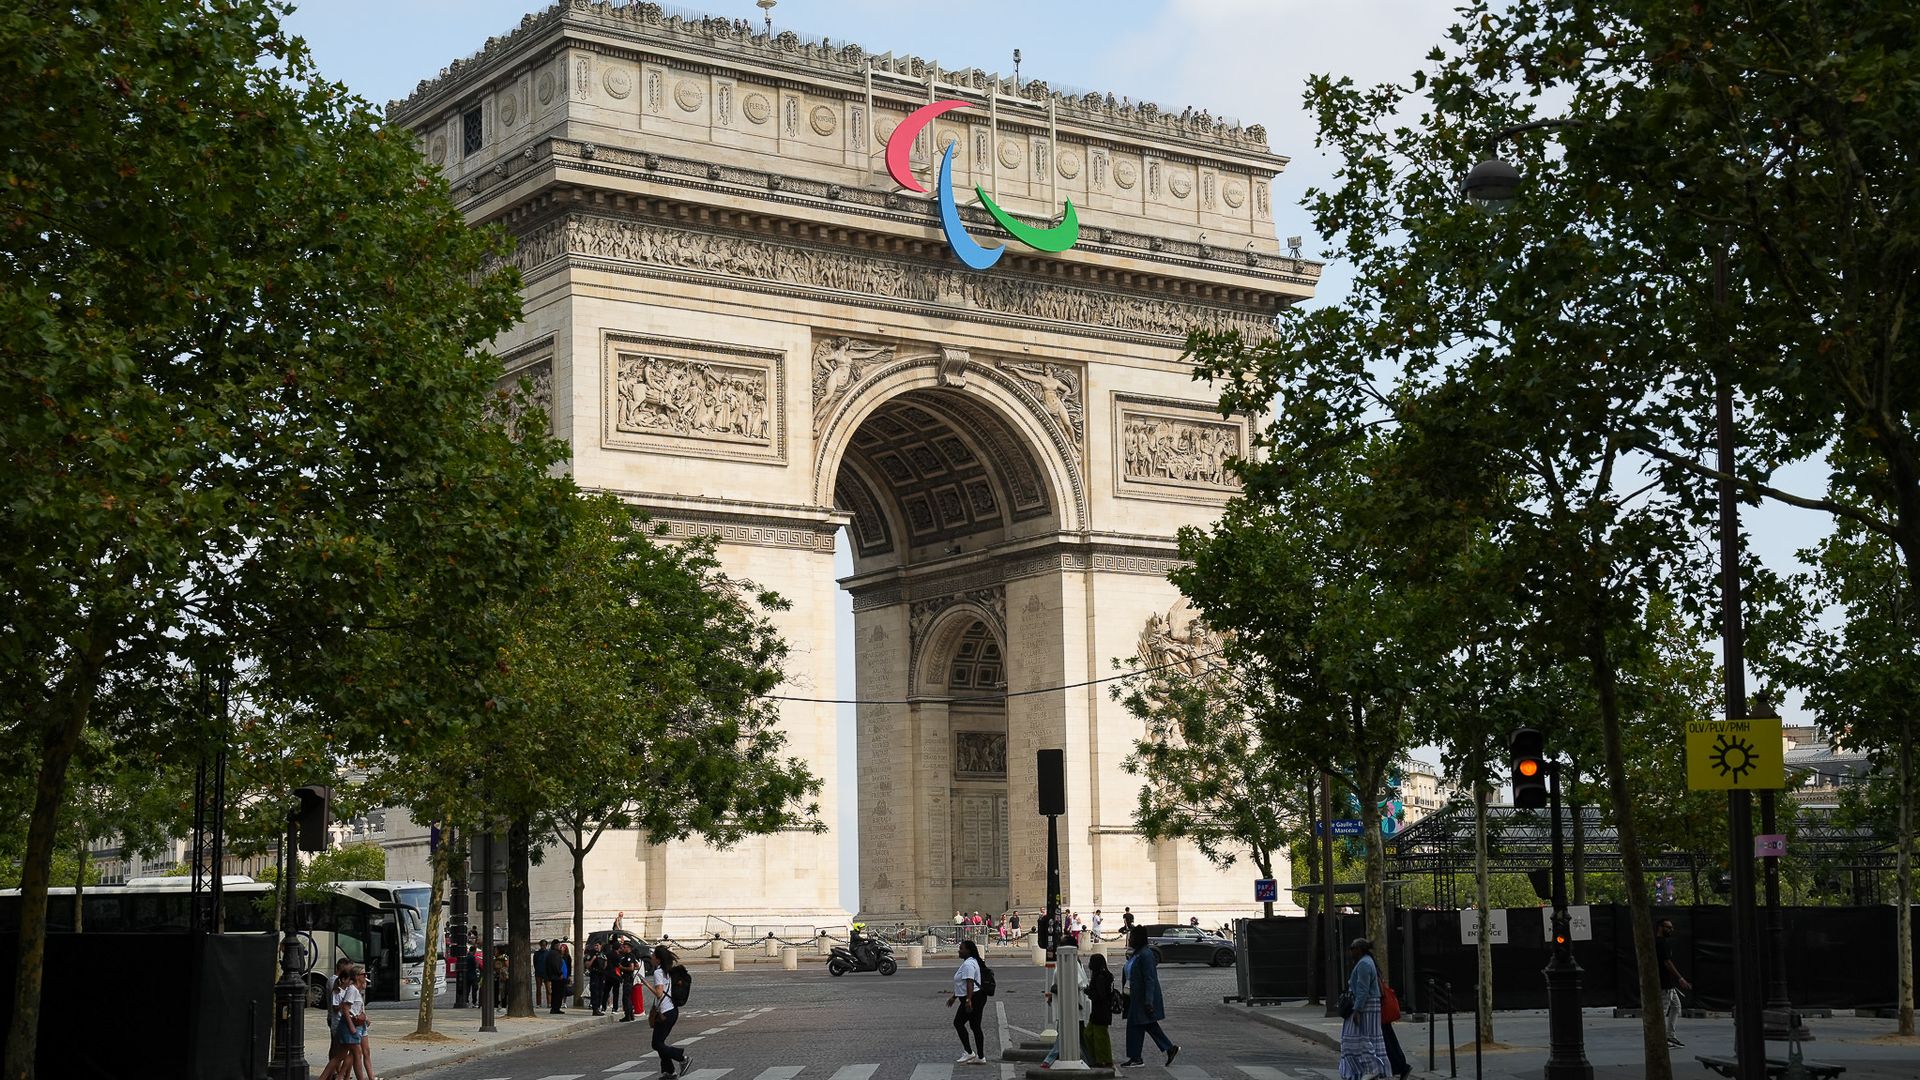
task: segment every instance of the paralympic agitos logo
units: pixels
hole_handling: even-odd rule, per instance
[[[951,250],[969,268],[982,271],[993,266],[1005,252],[1005,246],[984,247],[965,230],[955,200],[952,182],[953,144],[944,148],[936,184],[940,220]],[[918,134],[937,117],[949,111],[969,107],[968,101],[946,100],[930,103],[909,114],[887,141],[886,161],[889,174],[902,186],[917,193],[927,191],[912,174],[910,160],[911,147]],[[1043,230],[1019,221],[999,207],[978,184],[974,190],[989,213],[1014,238],[1040,251],[1055,253],[1070,249],[1079,239],[1079,226],[1076,209],[1067,199],[1060,224]]]

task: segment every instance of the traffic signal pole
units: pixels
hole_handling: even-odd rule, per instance
[[[1552,902],[1551,926],[1553,945],[1548,965],[1544,968],[1549,1010],[1549,1057],[1544,1072],[1545,1080],[1593,1080],[1595,1070],[1584,1055],[1584,1036],[1581,1003],[1582,970],[1571,952],[1571,925],[1567,899],[1559,761],[1546,762],[1551,820]]]
[[[1549,1022],[1549,1057],[1544,1070],[1545,1080],[1593,1080],[1595,1070],[1585,1057],[1581,996],[1582,970],[1571,953],[1571,924],[1567,901],[1564,829],[1560,789],[1561,765],[1557,759],[1546,755],[1543,735],[1536,729],[1523,727],[1514,731],[1509,744],[1515,807],[1526,809],[1548,809],[1550,817],[1551,857],[1550,886],[1552,947],[1549,962],[1543,971],[1547,987]]]

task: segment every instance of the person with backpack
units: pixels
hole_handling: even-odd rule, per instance
[[[984,1052],[985,1046],[982,1022],[986,997],[992,994],[991,974],[982,961],[976,943],[969,939],[960,942],[958,951],[961,961],[953,976],[953,989],[946,1002],[949,1007],[957,1006],[954,1025],[963,1047],[963,1055],[955,1061],[959,1064],[985,1064]]]
[[[665,944],[656,945],[653,952],[654,968],[650,981],[652,996],[650,1017],[653,1028],[651,1046],[661,1059],[661,1077],[666,1078],[676,1076],[675,1064],[679,1066],[679,1075],[684,1075],[688,1069],[688,1053],[682,1048],[668,1045],[668,1038],[679,1016],[679,1009],[690,997],[691,975],[677,960],[675,955]]]
[[[1119,1011],[1120,1001],[1111,970],[1104,955],[1096,952],[1087,957],[1088,988],[1089,1013],[1083,1039],[1083,1060],[1087,1065],[1097,1068],[1113,1068],[1110,1026],[1115,1013]]]

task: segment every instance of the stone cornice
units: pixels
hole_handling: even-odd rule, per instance
[[[785,295],[942,318],[962,316],[973,322],[1177,348],[1194,328],[1234,329],[1256,340],[1270,333],[1272,315],[1229,305],[1199,303],[1171,295],[1124,291],[1015,274],[977,275],[917,260],[716,229],[692,229],[625,215],[580,212],[558,214],[526,230],[511,260],[529,282],[569,267],[594,268]]]
[[[490,39],[474,56],[452,62],[434,78],[422,81],[408,98],[388,103],[387,113],[396,122],[410,124],[481,83],[504,62],[520,60],[571,32],[594,33],[708,57],[720,66],[733,67],[745,61],[788,73],[807,82],[864,83],[869,68],[889,83],[939,84],[979,95],[994,95],[1053,109],[1065,120],[1193,146],[1201,153],[1224,151],[1261,157],[1278,171],[1287,159],[1270,153],[1262,126],[1246,126],[1190,108],[1176,114],[1146,102],[1135,103],[1109,94],[1055,92],[1044,81],[1030,80],[1016,87],[1011,80],[975,69],[952,71],[918,57],[871,54],[857,44],[804,41],[792,31],[766,37],[745,20],[669,15],[658,3],[634,2],[616,6],[602,0],[566,0],[524,17],[515,29]]]
[[[982,556],[992,556],[990,561],[963,560],[954,565],[897,568],[842,578],[841,583],[852,596],[854,611],[864,611],[919,600],[949,596],[1005,582],[1059,572],[1119,573],[1163,577],[1185,562],[1171,552],[1171,541],[1145,544],[1104,542],[1056,537],[1030,547],[1009,550],[1002,548],[987,549]]]
[[[551,168],[624,178],[735,197],[744,196],[769,204],[770,212],[789,207],[863,216],[880,223],[896,223],[931,229],[938,226],[938,207],[929,199],[669,155],[549,138],[528,147],[519,157],[467,178],[455,190],[469,216],[500,186],[529,171]],[[1104,255],[1166,266],[1167,272],[1198,271],[1256,279],[1238,287],[1253,291],[1265,287],[1293,299],[1283,288],[1312,289],[1319,281],[1322,263],[1250,250],[1244,251],[1153,234],[1103,227],[1088,230],[1074,249],[1076,253]],[[960,212],[974,235],[1006,240],[1010,236],[980,207],[962,206]],[[527,212],[526,204],[506,216],[509,222]],[[1051,220],[1029,219],[1041,228],[1056,224]],[[1008,267],[1020,265],[1018,255]]]

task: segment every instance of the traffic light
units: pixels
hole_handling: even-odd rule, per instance
[[[330,810],[331,788],[327,786],[314,785],[297,788],[294,793],[298,804],[293,816],[298,828],[298,845],[301,850],[315,852],[326,850],[330,823]]]
[[[1513,772],[1512,783],[1515,807],[1534,809],[1546,807],[1549,803],[1548,780],[1549,763],[1545,760],[1543,735],[1536,729],[1520,728],[1513,733],[1510,742]]]

